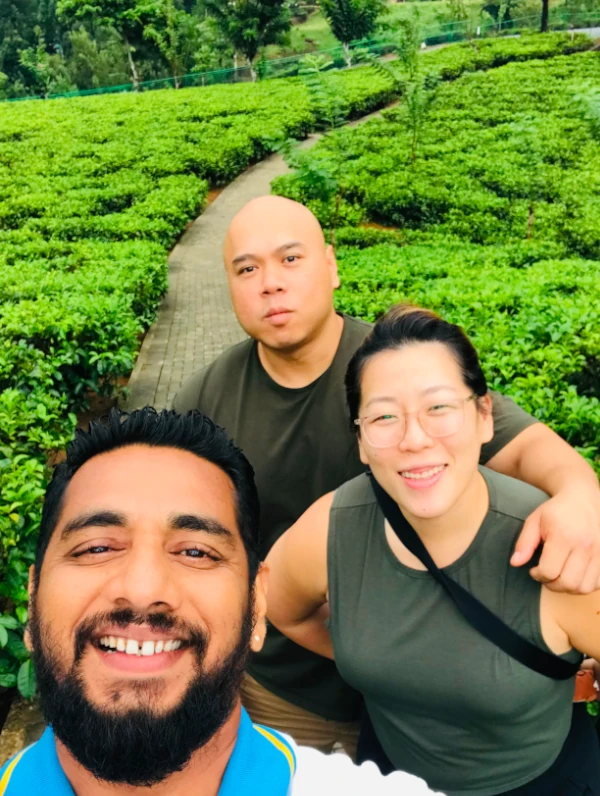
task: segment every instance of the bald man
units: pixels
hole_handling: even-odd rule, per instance
[[[262,559],[276,541],[315,500],[364,471],[348,421],[343,379],[348,361],[371,328],[368,323],[334,312],[333,294],[339,283],[335,257],[315,216],[304,206],[281,197],[267,196],[249,202],[232,221],[224,246],[225,267],[235,313],[249,339],[231,348],[186,383],[174,401],[174,408],[181,412],[198,408],[228,430],[254,466],[261,505]],[[556,496],[545,504],[546,515],[529,518],[513,563],[522,564],[529,560],[542,538],[548,540],[535,575],[541,578],[572,577],[574,589],[600,588],[600,494],[593,471],[564,441],[505,397],[494,394],[495,437],[482,451],[482,463],[530,483]],[[252,660],[244,690],[244,703],[253,719],[290,734],[299,743],[329,752],[337,741],[352,755],[356,744],[360,699],[340,678],[333,663],[297,646],[270,627],[262,653]],[[564,589],[569,583],[557,581],[557,588]]]

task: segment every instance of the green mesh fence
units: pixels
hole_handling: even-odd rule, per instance
[[[79,97],[115,93],[206,86],[217,84],[229,84],[252,81],[253,76],[249,66],[215,70],[189,74],[176,78],[165,78],[142,82],[136,87],[132,83],[49,95],[47,99]],[[492,20],[476,25],[468,21],[451,22],[424,28],[422,34],[424,46],[430,46],[463,41],[468,38],[515,35],[521,32],[539,30],[540,14],[509,20],[498,22]],[[294,76],[298,74],[302,60],[307,54],[327,57],[331,62],[331,68],[346,68],[343,49],[340,45],[333,48],[295,55],[284,58],[259,61],[254,67],[259,80]],[[600,25],[600,12],[576,12],[558,7],[549,10],[549,30],[561,30],[590,29]],[[360,60],[360,51],[380,55],[394,51],[394,39],[393,32],[376,38],[354,42],[351,47]],[[30,96],[3,100],[9,102],[39,99],[43,97]]]

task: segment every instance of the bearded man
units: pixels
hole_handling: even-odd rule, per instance
[[[290,738],[253,723],[241,706],[240,691],[248,654],[259,650],[264,642],[267,574],[258,557],[259,508],[252,468],[219,426],[197,411],[183,417],[146,408],[127,416],[114,409],[107,421],[91,425],[89,432],[79,432],[46,492],[36,559],[30,575],[30,620],[27,637],[37,677],[41,706],[48,725],[42,739],[10,760],[0,772],[0,796],[245,796],[249,794],[265,796],[316,795],[333,780],[344,793],[421,796],[430,792],[422,781],[401,772],[384,778],[373,763],[356,768],[345,755],[324,756],[312,749],[297,748]]]

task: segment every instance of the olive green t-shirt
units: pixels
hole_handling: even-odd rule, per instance
[[[570,729],[575,676],[560,682],[535,672],[508,655],[472,627],[430,572],[414,569],[401,563],[388,545],[383,517],[368,478],[364,473],[336,490],[330,514],[327,561],[330,608],[329,626],[336,661],[342,675],[362,693],[378,738],[393,766],[423,778],[431,788],[451,796],[492,796],[512,791],[535,779],[554,764]],[[517,633],[540,648],[549,651],[542,634],[540,613],[541,585],[530,577],[529,567],[513,568],[509,561],[525,520],[548,496],[534,487],[485,468],[480,468],[489,492],[489,509],[471,545],[444,572],[479,599]],[[561,657],[578,664],[583,655],[573,650]]]
[[[263,559],[276,540],[320,497],[363,472],[355,436],[350,429],[344,389],[344,376],[350,358],[369,332],[372,325],[344,315],[343,333],[334,360],[328,369],[310,385],[296,389],[283,387],[270,378],[260,363],[256,341],[249,339],[229,349],[187,382],[175,398],[174,407],[179,413],[198,408],[225,429],[248,458],[254,469],[261,506],[261,554]],[[352,720],[358,717],[361,699],[340,677],[333,663],[291,642],[270,626],[263,651],[252,659],[249,670],[255,679],[273,693],[300,707],[332,720]],[[490,458],[535,420],[507,398],[494,393],[495,437],[482,450],[482,463]]]

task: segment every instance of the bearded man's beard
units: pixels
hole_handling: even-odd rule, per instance
[[[230,717],[239,696],[254,622],[252,599],[241,623],[239,640],[230,654],[209,671],[202,670],[208,643],[204,631],[176,621],[167,614],[139,615],[128,609],[94,617],[78,629],[75,641],[75,660],[68,673],[61,672],[50,631],[41,625],[37,610],[33,611],[30,624],[34,664],[43,714],[55,735],[82,766],[100,780],[134,786],[152,786],[185,767],[194,752],[206,745]],[[124,628],[131,625],[144,625],[156,630],[181,630],[195,661],[193,666],[194,676],[178,704],[166,711],[160,712],[160,683],[149,679],[127,685],[139,698],[146,697],[147,705],[118,711],[120,685],[116,687],[103,708],[92,704],[87,697],[80,664],[86,648],[96,629],[107,623]]]

